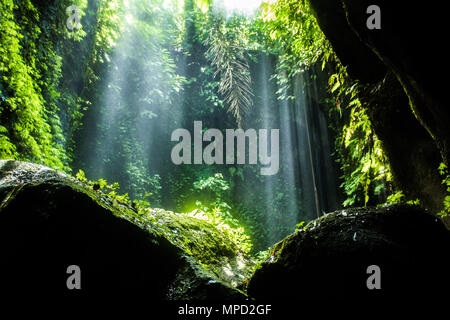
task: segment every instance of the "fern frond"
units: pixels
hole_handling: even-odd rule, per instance
[[[220,76],[218,92],[224,96],[224,100],[228,107],[228,111],[233,114],[237,122],[239,128],[242,128],[242,123],[245,116],[250,112],[253,105],[253,100],[252,81],[250,73],[250,68],[246,56],[246,49],[244,44],[240,42],[236,35],[226,31],[224,27],[224,22],[214,24],[211,29],[209,36],[206,40],[206,44],[209,48],[206,53],[207,58],[209,59],[216,69],[214,76]]]

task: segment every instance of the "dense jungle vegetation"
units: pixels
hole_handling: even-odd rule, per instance
[[[388,160],[359,97],[362,86],[351,80],[318,25],[306,0],[283,0],[263,2],[255,13],[250,15],[228,10],[217,1],[199,0],[56,0],[47,2],[34,0],[0,0],[0,158],[24,160],[45,165],[63,171],[120,200],[141,208],[147,206],[205,216],[213,223],[226,230],[246,251],[259,252],[294,231],[295,227],[318,216],[310,208],[315,196],[317,214],[348,206],[364,206],[408,200],[394,184]],[[291,128],[281,139],[297,139],[289,133],[301,127],[310,131],[309,148],[297,150],[298,144],[281,144],[279,174],[265,177],[259,174],[260,165],[175,165],[170,160],[172,132],[178,128],[192,129],[194,121],[202,120],[203,128]],[[310,154],[311,165],[304,169],[318,182],[306,189],[293,167],[302,166],[301,153]],[[311,120],[316,112],[325,114],[329,149],[321,149],[316,142],[322,139],[319,120]],[[318,205],[321,184],[334,189],[336,201],[330,205]],[[306,125],[296,120],[300,95],[309,106]],[[325,165],[336,174],[336,188],[318,175]],[[320,163],[318,154],[326,154],[332,161]]]

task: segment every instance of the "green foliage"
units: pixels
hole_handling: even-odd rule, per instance
[[[280,99],[294,98],[288,94],[291,81],[298,73],[321,62],[322,70],[326,69],[329,73],[329,87],[330,97],[323,102],[331,106],[330,120],[337,119],[334,128],[336,135],[335,147],[337,160],[341,168],[343,181],[341,186],[348,198],[342,204],[346,206],[374,204],[378,202],[383,202],[383,198],[399,191],[393,189],[390,167],[380,142],[374,132],[366,110],[358,98],[360,89],[358,84],[350,81],[346,69],[340,62],[321,30],[311,11],[308,0],[281,0],[274,2],[270,2],[263,5],[261,14],[262,30],[266,37],[268,47],[278,55],[277,70],[275,77],[280,87],[278,94]],[[399,195],[390,197],[390,201],[398,201]]]
[[[443,163],[441,163],[438,169],[440,174],[444,177],[442,181],[442,182],[446,187],[447,194],[445,198],[443,203],[444,209],[437,214],[441,217],[447,217],[450,213],[450,174],[449,174],[447,166]]]
[[[140,202],[131,201],[127,193],[123,194],[117,194],[120,187],[118,183],[114,183],[109,185],[105,179],[100,179],[97,181],[91,181],[86,178],[84,171],[80,170],[76,174],[75,178],[84,184],[90,187],[95,191],[101,193],[105,196],[111,200],[125,205],[130,206],[136,209],[143,209],[145,208],[144,204],[149,206],[149,203],[140,201]]]
[[[67,99],[70,109],[71,121],[68,134],[70,151],[75,151],[72,167],[83,168],[89,177],[115,179],[134,198],[142,198],[148,191],[152,204],[159,204],[161,200],[161,176],[148,159],[154,159],[150,153],[152,144],[171,140],[167,135],[168,128],[163,126],[179,115],[171,113],[170,108],[183,86],[185,79],[177,71],[176,57],[180,44],[179,8],[176,1],[170,1],[174,5],[163,9],[163,4],[168,1],[159,0],[145,1],[125,1],[118,0],[109,2],[103,1],[98,3],[95,14],[91,18],[97,27],[89,31],[92,47],[84,61],[86,71],[77,81],[83,83],[83,89],[78,92],[78,99]],[[70,88],[74,83],[66,83]],[[170,118],[167,122],[160,120]]]
[[[243,118],[249,113],[253,104],[252,80],[247,59],[249,44],[249,38],[248,21],[242,18],[234,17],[230,20],[215,17],[211,25],[208,37],[206,38],[205,43],[209,48],[206,55],[216,69],[214,76],[220,75],[220,79],[218,88],[218,92],[224,96],[224,101],[228,106],[228,110],[232,113],[236,120],[239,127],[242,127]]]
[[[213,225],[219,230],[223,232],[227,237],[229,239],[243,252],[247,254],[251,252],[252,246],[250,238],[245,232],[244,228],[240,226],[238,220],[230,218],[227,214],[229,212],[225,212],[220,208],[216,207],[207,211],[199,210],[194,210],[186,215],[199,219],[207,221]]]
[[[264,2],[261,8],[261,18],[263,23],[262,28],[271,46],[284,56],[282,62],[286,59],[295,62],[295,66],[308,66],[312,64],[322,57],[324,53],[331,49],[325,37],[319,27],[316,20],[312,14],[308,0],[280,0],[275,2]],[[300,72],[301,69],[296,71],[288,70],[291,72]]]
[[[259,23],[261,32],[264,37],[265,47],[267,47],[269,52],[277,56],[277,72],[274,76],[280,88],[278,92],[280,99],[294,98],[288,95],[290,84],[290,79],[294,79],[296,75],[321,59],[325,62],[332,52],[331,47],[319,27],[316,20],[312,14],[308,0],[279,0],[275,2],[265,2],[261,7],[261,11]]]
[[[67,171],[84,168],[75,176],[101,196],[142,211],[150,205],[161,205],[177,211],[189,211],[191,215],[208,221],[220,229],[246,253],[250,250],[250,235],[255,249],[267,248],[267,242],[278,240],[292,231],[292,226],[286,227],[286,215],[297,218],[301,190],[284,182],[281,174],[268,180],[261,177],[257,166],[218,167],[196,166],[175,166],[161,155],[170,154],[170,133],[176,128],[191,126],[194,120],[202,120],[205,128],[231,128],[234,124],[259,126],[264,120],[256,111],[255,82],[250,74],[259,68],[255,59],[264,53],[276,58],[276,81],[278,98],[284,100],[292,97],[291,81],[301,72],[319,62],[330,75],[328,104],[333,106],[331,115],[339,118],[337,125],[336,155],[342,168],[344,189],[347,195],[346,205],[366,205],[385,192],[390,202],[402,201],[403,197],[391,187],[392,177],[384,154],[366,113],[358,98],[358,86],[349,81],[345,68],[340,64],[312,14],[308,0],[280,0],[263,4],[259,18],[252,20],[236,16],[228,18],[213,13],[211,0],[157,0],[111,1],[59,0],[50,2],[0,0],[0,157],[32,161]],[[70,32],[65,25],[67,18],[66,8],[73,4],[81,8],[81,28]],[[119,184],[127,193],[119,195]],[[275,107],[272,117],[279,116]],[[107,179],[119,182],[109,185]]]
[[[227,183],[224,179],[222,174],[221,173],[217,173],[213,176],[211,176],[204,179],[200,179],[194,182],[194,188],[200,190],[208,190],[213,191],[216,196],[216,200],[221,200],[223,197],[224,192],[230,189],[229,185]]]
[[[224,232],[243,252],[249,253],[252,247],[250,238],[246,233],[240,222],[234,218],[231,212],[232,208],[225,200],[227,193],[230,189],[230,186],[224,178],[222,174],[217,173],[213,176],[202,178],[194,182],[194,188],[203,192],[209,192],[204,202],[196,201],[196,209],[189,214],[194,217],[207,220],[214,225],[220,230]]]
[[[400,191],[398,191],[388,196],[386,202],[387,204],[391,204],[400,203],[404,202],[405,195]]]
[[[201,202],[196,202],[199,208],[185,214],[185,215],[206,221],[222,232],[229,240],[233,242],[240,251],[248,254],[251,250],[252,245],[249,237],[245,232],[244,228],[239,224],[238,220],[234,219],[229,210],[232,208],[222,201],[223,193],[229,189],[229,187],[223,178],[221,174],[217,174],[213,177],[210,177],[204,180],[201,179],[195,183],[198,190],[212,191],[217,197],[213,203],[208,207],[203,206]],[[117,194],[120,187],[118,183],[114,183],[109,185],[105,179],[100,179],[97,181],[91,181],[86,178],[84,171],[79,170],[75,177],[79,181],[83,184],[90,187],[94,191],[109,199],[111,201],[119,204],[128,206],[136,211],[140,214],[145,214],[151,205],[148,201],[140,200],[130,200],[128,194]],[[148,192],[145,196],[151,196]],[[171,236],[169,230],[167,236]]]
[[[212,2],[212,0],[195,0],[195,3],[203,13],[206,13],[211,6]]]
[[[335,72],[329,77],[329,90],[333,95],[331,112],[338,121],[335,129],[337,133],[335,147],[343,174],[342,179],[344,180],[341,186],[347,195],[347,199],[343,202],[344,206],[364,205],[382,203],[394,203],[404,199],[403,193],[395,188],[389,162],[385,154],[380,141],[374,131],[366,109],[361,103],[359,97],[361,88],[359,84],[351,81],[345,69],[333,52],[322,59],[334,67]]]
[[[370,197],[380,195],[380,192],[385,190],[385,185],[392,181],[392,177],[387,159],[384,154],[380,142],[374,133],[369,119],[365,110],[357,98],[354,98],[348,105],[350,113],[348,123],[344,124],[341,132],[337,139],[337,149],[340,154],[339,161],[344,174],[342,186],[348,197],[344,202],[344,206],[351,206],[357,204],[368,205]]]
[[[301,230],[305,230],[306,226],[306,222],[304,221],[299,222],[301,223],[296,224],[296,227],[295,232],[297,232]]]
[[[56,89],[60,75],[61,65],[61,59],[53,50],[53,43],[41,29],[48,21],[41,19],[39,12],[30,0],[21,1],[20,5],[11,0],[1,0],[0,5],[1,18],[0,29],[0,78],[1,97],[0,112],[0,157],[26,160],[47,165],[54,168],[69,171],[67,158],[63,147],[64,139],[61,130],[56,103],[58,96]]]
[[[271,252],[268,248],[267,250],[263,250],[258,252],[255,256],[256,260],[260,263],[266,261],[271,256]]]

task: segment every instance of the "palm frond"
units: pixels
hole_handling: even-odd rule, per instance
[[[252,78],[251,80],[250,69],[246,56],[246,48],[233,33],[227,32],[222,22],[213,25],[210,32],[209,36],[206,40],[206,44],[209,48],[206,53],[207,57],[216,68],[215,77],[220,76],[218,92],[224,96],[224,101],[228,106],[228,111],[232,113],[236,120],[239,128],[242,128],[242,123],[245,116],[250,112],[253,105]]]

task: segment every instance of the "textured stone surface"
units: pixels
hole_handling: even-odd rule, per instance
[[[434,6],[409,2],[382,0],[376,2],[365,0],[310,0],[313,11],[323,32],[329,40],[341,62],[346,66],[351,77],[366,85],[362,98],[363,106],[368,109],[370,118],[389,158],[395,179],[399,186],[410,199],[419,198],[424,206],[436,212],[441,209],[445,190],[440,182],[442,178],[438,175],[437,168],[441,161],[449,165],[450,127],[450,108],[448,108],[446,82],[442,77],[447,74],[448,64],[441,51],[434,49],[432,44],[441,43],[447,23],[446,11]],[[370,30],[366,27],[367,7],[374,4],[381,8],[381,30]]]
[[[137,294],[150,299],[243,299],[244,295],[205,269],[191,256],[167,238],[167,228],[153,220],[145,224],[132,209],[111,201],[64,174],[42,166],[11,160],[0,160],[0,293],[34,293],[39,296],[54,295],[67,296],[78,295],[97,298],[105,294]],[[68,265],[78,265],[81,269],[81,291],[71,291],[66,288],[67,270]],[[136,218],[136,224],[126,220],[133,220],[133,214]]]
[[[450,234],[440,221],[415,206],[399,205],[373,208],[357,208],[339,211],[328,214],[307,225],[304,230],[292,234],[272,248],[271,256],[255,273],[249,284],[248,291],[249,296],[262,300],[305,300],[319,301],[325,299],[344,299],[353,302],[375,298],[379,298],[385,301],[402,297],[438,297],[449,288],[450,282],[445,274],[450,267],[447,257],[450,244]],[[378,265],[381,269],[381,290],[368,290],[366,284],[368,278],[367,269],[369,265]]]

